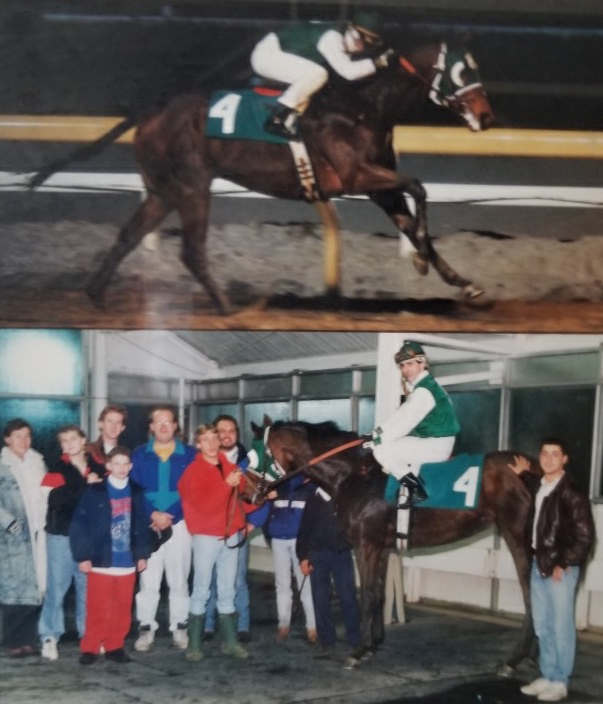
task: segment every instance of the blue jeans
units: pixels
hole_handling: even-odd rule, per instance
[[[73,579],[75,583],[76,607],[76,626],[80,639],[83,635],[85,628],[87,576],[78,569],[78,565],[72,557],[68,536],[47,534],[47,585],[42,608],[38,625],[38,631],[41,638],[52,637],[58,640],[65,633],[64,612],[64,599]]]
[[[317,634],[321,645],[326,646],[335,645],[337,638],[331,608],[331,576],[333,579],[344,622],[347,643],[355,648],[361,641],[359,608],[356,595],[355,578],[351,550],[335,551],[329,550],[311,551],[309,556],[313,569],[310,576],[316,621]]]
[[[237,572],[235,584],[235,601],[234,599],[235,610],[238,616],[237,625],[237,632],[250,631],[250,601],[247,577],[249,554],[249,542],[247,539],[244,544],[238,549],[238,557]],[[205,631],[215,631],[217,595],[216,572],[214,568],[210,590],[210,597],[206,607],[206,615],[204,627]]]
[[[562,581],[556,581],[549,577],[544,578],[540,575],[534,558],[532,565],[531,578],[531,592],[532,612],[535,631],[539,642],[539,663],[542,676],[549,681],[562,682],[567,686],[574,664],[576,645],[575,612],[575,594],[580,571],[578,567],[571,567],[563,573]]]
[[[235,546],[239,540],[239,534],[236,533],[226,541],[222,538],[216,536],[196,534],[192,536],[194,576],[193,580],[193,589],[190,599],[190,612],[194,615],[201,615],[205,614],[210,595],[210,590],[214,568],[216,573],[217,595],[217,609],[220,614],[232,614],[235,610],[235,585],[237,570],[238,549],[230,546]]]

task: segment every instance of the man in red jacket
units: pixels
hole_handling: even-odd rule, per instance
[[[192,537],[194,574],[193,589],[190,600],[190,611],[188,623],[189,641],[186,656],[187,660],[198,661],[203,658],[202,645],[203,624],[211,586],[212,574],[215,566],[217,579],[217,604],[223,652],[238,658],[248,658],[248,651],[237,641],[236,626],[236,616],[234,603],[238,558],[238,548],[246,521],[244,510],[239,504],[237,490],[244,487],[244,474],[236,465],[232,464],[220,450],[220,442],[216,425],[200,425],[196,432],[195,441],[200,450],[193,462],[186,468],[178,484],[186,525]]]

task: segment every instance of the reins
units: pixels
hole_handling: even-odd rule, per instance
[[[270,490],[295,476],[300,474],[309,467],[317,464],[322,461],[353,447],[360,445],[366,441],[362,438],[358,438],[354,440],[335,447],[319,455],[312,458],[292,472],[287,473],[283,476],[270,483],[268,487]],[[266,445],[267,451],[269,451],[267,443]]]

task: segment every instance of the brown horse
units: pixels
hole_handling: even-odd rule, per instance
[[[388,550],[395,547],[396,507],[382,499],[386,477],[372,455],[363,450],[356,434],[340,430],[334,423],[276,422],[269,429],[267,444],[269,454],[280,468],[289,475],[293,472],[302,472],[331,495],[348,539],[354,547],[361,586],[362,646],[351,655],[356,662],[368,653],[373,653],[384,638],[383,606]],[[481,489],[477,508],[473,510],[449,510],[418,508],[412,511],[410,529],[410,549],[441,546],[475,535],[492,526],[496,526],[510,549],[520,582],[525,606],[525,618],[521,638],[501,672],[507,674],[514,670],[521,660],[533,654],[534,636],[531,615],[529,585],[529,558],[525,543],[525,526],[531,503],[531,496],[520,478],[506,465],[514,459],[511,452],[492,452],[485,456]],[[531,460],[531,471],[541,473],[538,464]]]
[[[446,282],[462,288],[468,298],[481,294],[468,280],[458,275],[437,253],[427,233],[426,192],[419,180],[396,173],[396,156],[392,147],[393,126],[408,119],[413,110],[431,100],[453,112],[474,132],[489,127],[494,118],[471,55],[464,49],[450,50],[445,42],[419,45],[367,81],[338,83],[334,80],[316,95],[301,120],[301,132],[315,172],[318,191],[323,202],[342,195],[368,195],[409,239],[417,251],[414,260],[416,268],[425,275],[430,262]],[[212,180],[220,176],[250,189],[279,198],[301,200],[305,197],[288,144],[206,137],[209,100],[200,94],[175,98],[162,111],[145,120],[137,129],[134,148],[148,195],[131,220],[121,230],[116,241],[89,282],[87,292],[96,303],[102,302],[106,288],[122,260],[175,209],[179,213],[182,227],[182,261],[202,285],[221,314],[229,311],[229,302],[210,274],[205,246]],[[73,158],[87,158],[86,149],[40,171],[30,182],[34,188]],[[89,148],[93,155],[132,126],[133,120],[127,119]],[[415,201],[415,215],[411,214],[404,195]]]

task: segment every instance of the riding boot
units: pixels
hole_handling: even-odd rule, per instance
[[[193,662],[197,662],[203,659],[204,656],[202,648],[203,629],[205,617],[204,615],[196,615],[189,612],[188,625],[188,644],[185,656],[186,660]]]
[[[249,652],[237,641],[237,613],[219,614],[219,618],[220,632],[222,636],[222,642],[221,649],[223,653],[227,654],[239,659],[245,659],[249,657]]]
[[[287,139],[299,139],[298,123],[299,113],[294,109],[279,103],[272,114],[265,123],[264,128],[268,133]]]
[[[409,492],[408,499],[403,504],[399,504],[398,508],[407,508],[421,502],[426,500],[428,496],[421,479],[411,472],[409,472],[401,477],[400,482],[401,485],[407,487]]]

